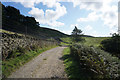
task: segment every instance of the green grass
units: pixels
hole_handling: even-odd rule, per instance
[[[63,42],[60,43],[60,45],[71,45],[72,42],[71,37],[62,37],[64,38],[60,38]]]
[[[59,44],[64,45],[69,45],[71,44],[62,42]]]
[[[81,43],[85,45],[87,46],[91,46],[98,47],[100,45],[101,41],[109,38],[110,37],[82,37],[85,38],[86,41]],[[65,37],[60,39],[64,41],[64,42],[62,42],[61,43],[62,45],[70,45],[70,43],[73,43],[71,37]],[[67,43],[63,43],[65,42],[68,42],[68,44]]]
[[[63,40],[65,42],[72,43],[71,37],[65,37],[60,39]]]
[[[0,29],[0,32],[2,33],[13,34],[17,34],[14,32],[9,31],[1,29]],[[24,34],[16,33],[18,34],[16,35],[22,36]]]
[[[100,45],[101,41],[109,38],[110,37],[84,37],[86,41],[85,41],[84,45],[97,47]]]
[[[12,58],[5,61],[2,61],[2,73],[3,77],[7,77],[13,72],[21,66],[28,62],[32,59],[37,56],[41,53],[52,48],[57,47],[55,46],[51,46],[53,47],[48,47],[36,50],[37,51],[33,51],[25,52],[27,53],[18,57]]]
[[[70,45],[72,42],[71,37],[66,37],[62,38],[59,38],[64,42],[61,42],[61,45]]]
[[[73,79],[78,78],[81,80],[87,80],[83,77],[86,76],[83,71],[79,66],[78,64],[79,64],[75,59],[74,57],[70,55],[70,48],[65,48],[63,52],[63,57],[62,57],[64,61],[65,68],[65,72],[66,72],[69,79],[72,79],[75,78]]]

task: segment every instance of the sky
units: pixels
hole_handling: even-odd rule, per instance
[[[101,37],[110,36],[110,33],[114,33],[118,31],[118,0],[91,0],[93,1],[87,0],[0,0],[5,6],[12,6],[20,10],[21,14],[25,15],[26,16],[30,16],[35,17],[36,21],[38,21],[40,24],[40,26],[50,28],[55,29],[67,34],[71,34],[71,33],[75,26],[77,26],[77,28],[82,30],[84,35],[90,35],[98,37]]]

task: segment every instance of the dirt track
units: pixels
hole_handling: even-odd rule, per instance
[[[64,71],[64,67],[62,59],[61,61],[62,56],[62,52],[65,47],[57,47],[55,48],[54,48],[50,50],[44,52],[29,62],[25,64],[25,65],[21,67],[16,71],[12,73],[9,77],[10,78],[67,78],[65,73]]]

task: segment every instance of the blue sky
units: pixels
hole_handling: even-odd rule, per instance
[[[26,16],[31,16],[35,17],[35,18],[40,24],[40,26],[45,27],[46,27],[58,30],[67,34],[71,34],[71,33],[74,28],[74,26],[76,26],[83,31],[83,33],[87,35],[100,36],[110,36],[110,32],[111,33],[117,32],[118,22],[118,12],[117,5],[118,7],[118,2],[116,1],[113,2],[112,0],[103,1],[99,2],[87,2],[88,0],[85,1],[81,0],[67,0],[63,2],[64,1],[52,0],[53,1],[49,0],[28,0],[30,1],[24,0],[16,0],[18,1],[13,0],[5,2],[5,0],[1,2],[6,6],[12,6],[20,10],[21,14],[25,15]]]

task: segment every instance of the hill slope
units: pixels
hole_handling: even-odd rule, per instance
[[[6,8],[3,4],[2,6],[2,29],[14,32],[25,34],[35,36],[41,38],[45,38],[56,37],[54,38],[59,37],[63,37],[67,36],[67,35],[59,31],[52,29],[42,27],[38,26],[41,25],[36,21],[34,17],[30,17],[22,15],[19,10],[15,8],[10,6],[6,6]]]

